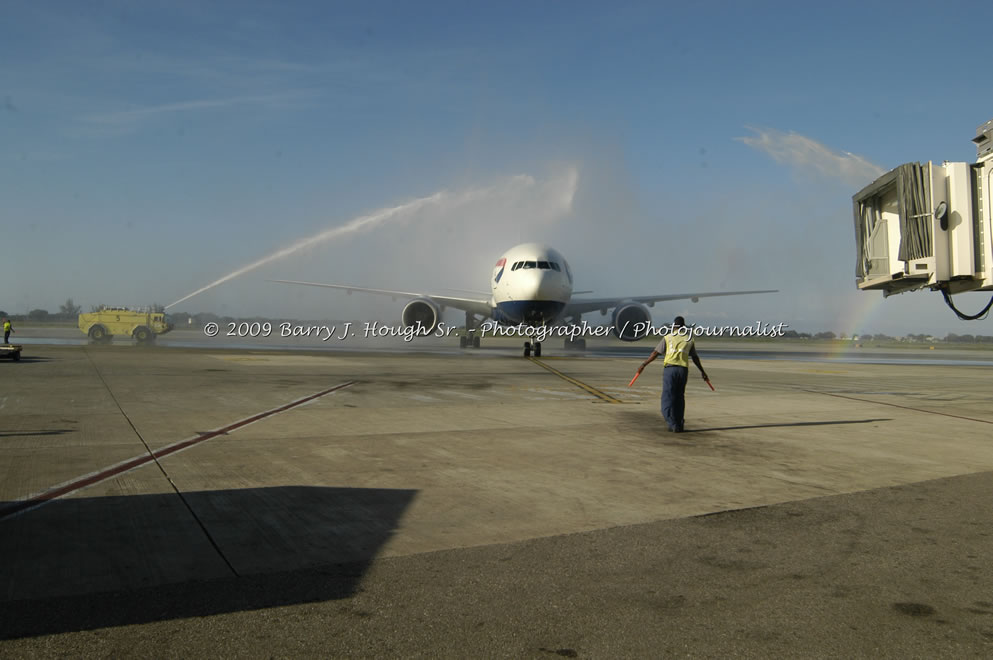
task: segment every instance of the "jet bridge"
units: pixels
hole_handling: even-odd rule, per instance
[[[993,123],[993,119],[979,127],[974,141],[978,152],[977,162],[906,163],[882,175],[853,196],[856,245],[856,283],[860,290],[881,290],[885,296],[924,288],[943,292],[950,305],[949,294],[971,291],[993,291],[993,227],[991,223],[993,191]]]

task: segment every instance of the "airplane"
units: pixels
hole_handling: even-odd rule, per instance
[[[646,337],[651,319],[649,309],[657,302],[685,299],[695,302],[704,297],[773,293],[777,290],[766,290],[667,294],[621,298],[572,298],[573,292],[574,277],[568,262],[561,253],[544,244],[524,243],[511,248],[496,261],[490,283],[491,290],[488,298],[469,298],[343,285],[287,280],[271,280],[279,283],[312,286],[384,295],[411,299],[400,312],[404,328],[421,324],[422,334],[430,334],[438,324],[445,309],[451,307],[465,312],[467,334],[460,337],[460,348],[480,348],[479,320],[484,320],[506,326],[561,326],[569,318],[573,324],[578,324],[583,314],[599,310],[603,316],[612,309],[611,325],[614,334],[624,341],[636,341]],[[541,357],[541,341],[529,340],[524,343],[524,357]],[[581,337],[566,337],[565,350],[585,350],[585,339]]]

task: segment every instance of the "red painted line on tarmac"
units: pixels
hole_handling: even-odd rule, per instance
[[[355,381],[349,381],[278,407],[235,422],[225,427],[204,433],[192,438],[167,445],[151,453],[129,459],[94,473],[88,474],[68,482],[53,487],[39,494],[29,496],[0,509],[0,520],[37,507],[59,498],[159,459],[189,448],[218,436],[226,434],[265,418],[291,409],[355,384]]]

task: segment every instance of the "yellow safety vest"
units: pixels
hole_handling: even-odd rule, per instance
[[[664,361],[664,366],[677,366],[688,367],[690,351],[693,345],[693,341],[688,334],[684,334],[680,332],[677,332],[666,335],[666,351]]]

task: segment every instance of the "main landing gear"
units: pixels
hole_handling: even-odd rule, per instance
[[[469,347],[479,349],[481,344],[481,340],[476,322],[475,316],[468,312],[466,312],[465,334],[459,337],[460,348],[464,349]]]

